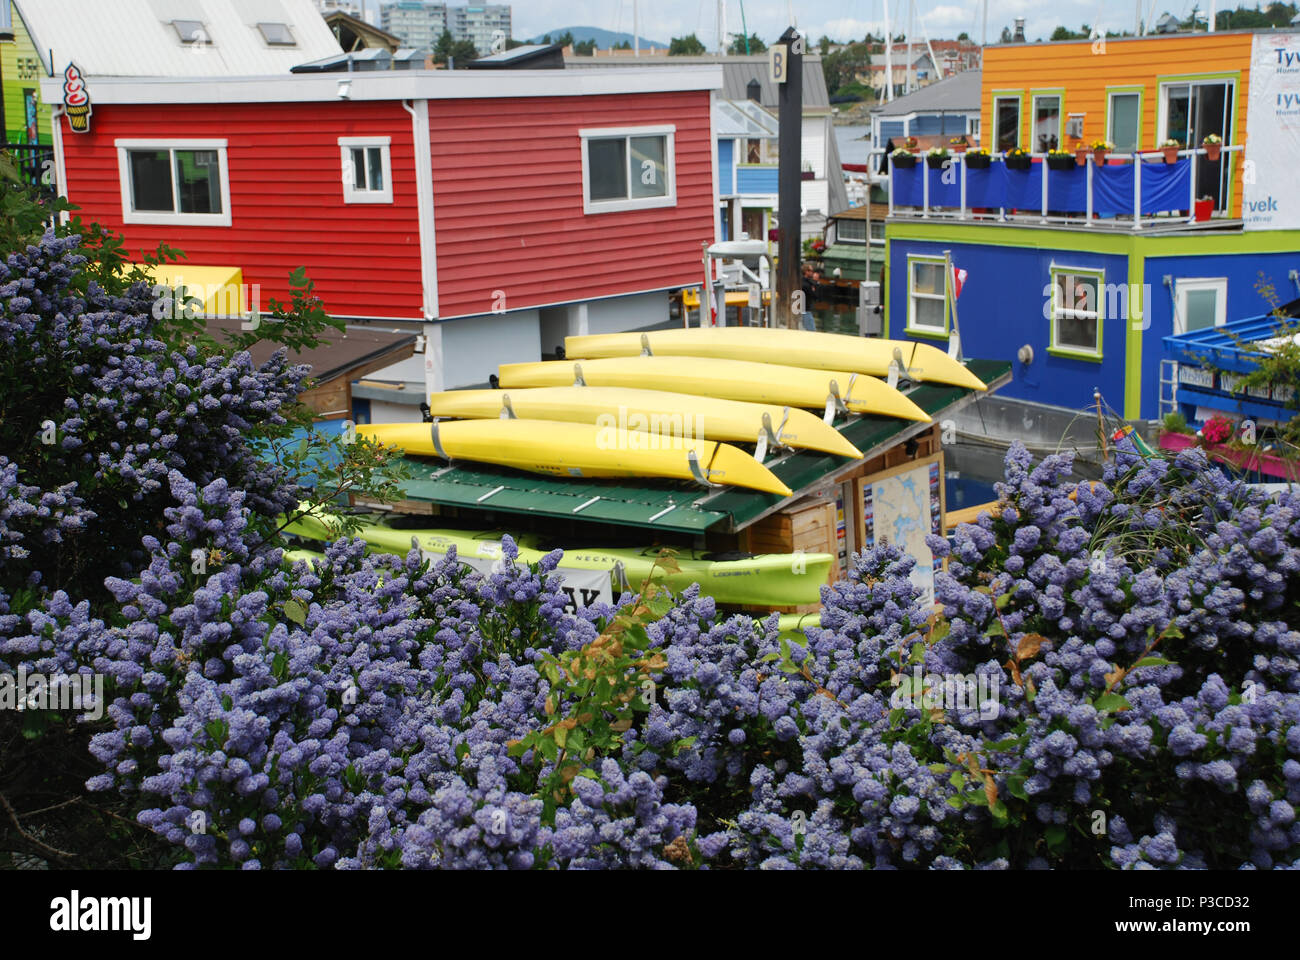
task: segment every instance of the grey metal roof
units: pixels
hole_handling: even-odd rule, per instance
[[[736,101],[748,99],[748,85],[751,80],[758,80],[760,87],[760,103],[771,110],[779,106],[778,85],[772,83],[769,77],[769,60],[766,54],[748,56],[740,55],[669,56],[657,55],[637,58],[619,57],[599,58],[574,56],[565,58],[565,69],[587,68],[602,69],[626,67],[665,66],[669,67],[690,64],[717,64],[723,67],[724,82],[722,95],[725,99]],[[803,58],[803,106],[805,110],[830,110],[829,97],[819,55],[806,53]]]
[[[942,111],[979,111],[981,107],[981,92],[982,70],[965,71],[926,86],[870,112],[875,116],[896,116],[917,113],[934,113]]]

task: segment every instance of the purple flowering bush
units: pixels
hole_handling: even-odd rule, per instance
[[[1119,448],[1099,483],[1076,483],[1064,455],[1035,464],[1020,446],[1009,453],[999,510],[930,543],[949,563],[936,578],[937,609],[921,605],[910,558],[887,544],[855,556],[846,580],[824,589],[821,626],[790,637],[769,620],[722,613],[695,586],[672,598],[653,580],[617,604],[572,611],[556,576],[558,550],[526,569],[508,538],[500,571],[481,576],[448,557],[368,555],[361,540],[337,539],[319,563],[285,562],[275,516],[304,496],[292,468],[267,466],[254,441],[279,427],[304,382],[281,358],[255,371],[245,355],[176,350],[157,334],[143,290],[113,295],[74,281],[82,267],[74,243],[50,238],[6,260],[0,330],[13,351],[0,370],[0,672],[93,673],[107,677],[105,717],[31,728],[28,738],[79,737],[80,803],[112,815],[122,865],[257,869],[459,869],[1264,868],[1300,866],[1300,635],[1297,631],[1300,497],[1266,498],[1224,475],[1195,450],[1166,461]],[[60,859],[65,834],[46,828],[47,842],[0,834],[0,847]],[[15,737],[13,716],[0,716],[0,737]],[[41,356],[42,378],[19,376]]]

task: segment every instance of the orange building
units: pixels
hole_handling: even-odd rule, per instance
[[[982,83],[982,130],[986,132],[983,144],[993,151],[1020,147],[1038,154],[1054,147],[1067,150],[1097,140],[1112,141],[1118,153],[1157,150],[1166,139],[1175,139],[1185,146],[1199,146],[1206,135],[1215,133],[1227,144],[1244,144],[1254,31],[1222,31],[1218,32],[990,46],[985,50]],[[1234,218],[1241,215],[1242,163],[1204,166],[1198,171],[1197,196],[1214,196],[1216,210]]]

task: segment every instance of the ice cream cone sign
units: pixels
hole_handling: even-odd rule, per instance
[[[85,88],[85,81],[79,68],[73,63],[69,63],[64,73],[63,98],[64,106],[72,132],[85,133],[89,132],[92,109],[91,100]]]

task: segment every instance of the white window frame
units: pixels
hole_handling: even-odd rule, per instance
[[[1143,91],[1135,89],[1116,89],[1107,91],[1106,140],[1110,142],[1115,142],[1114,117],[1115,119],[1114,102],[1115,97],[1136,97],[1138,104],[1137,116],[1136,149],[1141,150],[1144,100]],[[1157,143],[1163,142],[1162,138]]]
[[[907,262],[906,291],[907,295],[907,313],[905,333],[946,339],[950,334],[950,312],[947,295],[946,261],[944,257],[931,255],[908,255]],[[918,264],[938,266],[943,282],[943,291],[938,294],[914,291],[914,267]],[[917,297],[930,300],[937,299],[942,300],[944,320],[942,329],[934,326],[923,326],[916,323],[915,305]]]
[[[1226,322],[1226,310],[1228,277],[1207,277],[1203,278],[1178,278],[1175,283],[1176,315],[1174,319],[1174,334],[1182,334],[1188,332],[1186,320],[1186,301],[1184,293],[1208,290],[1213,290],[1217,293],[1214,323],[1214,327],[1223,326]]]
[[[224,139],[116,139],[114,142],[118,155],[123,224],[228,227],[232,224],[228,162],[228,142]],[[174,212],[148,211],[133,210],[129,152],[134,151],[164,151],[215,151],[218,156],[222,213],[211,214],[179,212],[178,185],[176,181],[174,155],[170,161],[173,191]]]
[[[1103,356],[1105,308],[1103,301],[1106,291],[1104,269],[1089,267],[1074,267],[1052,263],[1049,268],[1049,277],[1051,289],[1049,344],[1048,352],[1086,360],[1101,360]],[[1060,306],[1057,299],[1058,288],[1057,279],[1061,275],[1094,280],[1095,284],[1096,300],[1091,310]],[[1096,320],[1096,334],[1093,348],[1061,343],[1058,337],[1058,322],[1063,319],[1075,319]]]
[[[637,127],[585,128],[579,130],[582,171],[583,214],[595,214],[676,206],[675,147],[675,124]],[[595,139],[631,138],[640,136],[663,136],[665,140],[665,156],[664,160],[666,187],[665,196],[603,201],[591,201],[590,196],[590,179],[588,141]],[[633,173],[630,143],[626,151],[628,163],[628,184],[630,193]]]
[[[343,196],[345,204],[393,204],[393,192],[391,162],[391,138],[387,136],[365,136],[363,137],[338,137],[338,144],[340,149]],[[378,191],[366,189],[358,190],[355,186],[355,172],[352,159],[351,150],[357,149],[378,148],[381,152],[381,169],[384,187]]]

